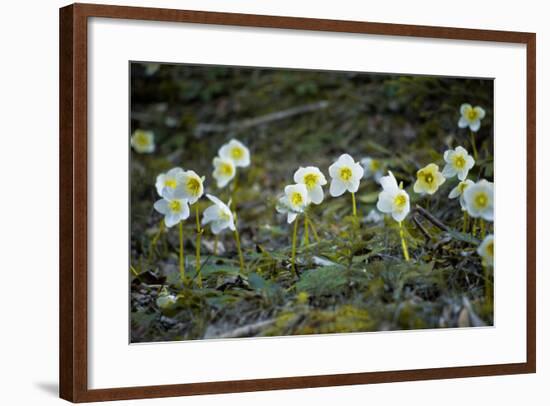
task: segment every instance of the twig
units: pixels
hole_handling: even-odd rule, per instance
[[[446,232],[450,231],[449,227],[444,224],[432,214],[422,207],[418,205],[415,206],[417,212],[424,217],[429,221],[435,226]]]
[[[412,219],[415,225],[422,233],[429,242],[431,240],[431,236],[429,233],[422,224],[421,224],[416,215],[414,215],[413,214]]]
[[[265,320],[251,324],[240,327],[212,338],[231,338],[248,337],[253,336],[261,331],[263,328],[268,327],[276,322],[276,319],[269,319]]]
[[[253,118],[234,122],[227,124],[220,124],[198,123],[195,129],[195,135],[199,137],[204,133],[215,132],[228,132],[247,129],[251,127],[267,124],[271,122],[285,119],[297,115],[311,112],[323,109],[329,106],[329,102],[325,101],[319,101],[319,102],[303,105]]]

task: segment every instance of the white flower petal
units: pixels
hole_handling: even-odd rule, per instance
[[[454,199],[460,196],[460,190],[459,186],[456,186],[456,187],[452,189],[448,196],[449,199]]]
[[[353,193],[357,192],[360,184],[360,178],[353,178],[348,182],[347,189],[348,191]]]
[[[384,176],[380,178],[380,183],[383,189],[387,191],[397,191],[399,188],[396,180],[392,172],[390,170],[388,176]]]
[[[322,187],[319,185],[315,185],[309,192],[310,197],[312,202],[315,204],[319,204],[323,201],[324,197],[324,193]]]
[[[352,172],[352,176],[353,178],[358,180],[362,178],[364,174],[364,169],[359,163],[355,163],[355,164],[351,166]]]
[[[486,114],[484,109],[479,106],[477,106],[473,108],[476,111],[477,115],[480,120],[484,118]]]
[[[296,218],[297,217],[297,213],[291,212],[290,211],[287,215],[287,223],[289,224],[293,222]]]
[[[460,107],[460,114],[462,115],[466,114],[466,112],[472,108],[471,104],[467,103],[463,103]]]
[[[154,204],[154,209],[158,212],[164,215],[165,215],[169,212],[168,201],[165,199],[159,199],[161,200],[157,200]]]
[[[385,213],[389,213],[392,211],[393,205],[394,195],[389,192],[385,191],[381,191],[378,197],[378,199],[377,206],[376,206],[379,211]]]
[[[468,127],[469,123],[467,119],[463,117],[461,117],[458,122],[458,127],[460,128],[464,128]]]
[[[469,124],[471,131],[476,132],[479,130],[480,126],[480,120],[478,119],[474,121]]]
[[[449,163],[447,163],[443,169],[442,173],[446,178],[450,178],[454,177],[457,173],[457,172],[453,165]]]
[[[333,178],[331,182],[329,192],[331,196],[336,197],[340,196],[345,193],[346,189],[346,185],[338,179],[337,178]]]
[[[175,213],[169,213],[169,214],[165,216],[165,223],[166,227],[170,228],[180,222],[180,215]]]

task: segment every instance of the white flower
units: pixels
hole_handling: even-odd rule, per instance
[[[364,178],[367,179],[371,177],[378,183],[380,182],[380,179],[383,175],[383,167],[382,163],[378,160],[374,159],[370,157],[366,157],[361,160],[361,164],[364,170]]]
[[[230,159],[234,162],[236,167],[248,167],[250,164],[250,154],[248,148],[238,140],[233,139],[226,143],[220,148],[218,153],[221,158],[226,159]]]
[[[441,185],[445,182],[445,178],[441,172],[439,172],[439,168],[435,163],[431,163],[417,171],[417,180],[414,185],[413,189],[415,193],[422,194],[427,194],[431,195],[435,193]]]
[[[458,126],[461,128],[469,127],[471,131],[476,132],[479,130],[481,120],[485,117],[485,113],[484,109],[479,106],[473,107],[469,103],[465,103],[460,106],[460,112],[461,116],[458,122]]]
[[[164,309],[170,308],[176,303],[177,299],[175,295],[169,294],[163,294],[165,295],[161,295],[156,299],[156,303],[159,308]]]
[[[159,200],[154,203],[154,207],[157,211],[165,216],[164,221],[166,226],[169,228],[188,218],[189,216],[189,210],[188,201],[185,199],[170,199],[164,198]]]
[[[304,184],[306,187],[310,197],[311,201],[315,204],[320,204],[324,198],[324,194],[322,186],[327,184],[327,180],[321,171],[316,167],[310,166],[308,167],[301,167],[295,172],[294,177],[294,181],[298,184]]]
[[[360,181],[364,174],[364,170],[360,163],[356,163],[349,154],[343,154],[338,159],[338,160],[329,167],[329,173],[332,178],[330,188],[330,192],[331,196],[336,197],[340,196],[347,191],[354,193],[358,190]]]
[[[168,171],[157,176],[155,186],[158,194],[162,197],[170,198],[174,198],[174,193],[178,185],[178,174],[182,174],[184,172],[182,168],[177,167]]]
[[[395,221],[402,222],[410,211],[410,206],[409,197],[407,193],[399,187],[395,178],[391,171],[389,171],[389,175],[381,178],[380,181],[383,191],[378,195],[377,209],[383,213],[390,213]]]
[[[203,211],[202,225],[210,224],[213,234],[217,235],[224,229],[228,228],[232,231],[235,231],[235,226],[233,214],[229,207],[230,202],[228,206],[215,196],[208,194],[205,196],[214,203]]]
[[[233,160],[221,158],[216,156],[213,161],[214,169],[213,176],[217,183],[218,188],[224,188],[235,176],[236,172],[236,168]]]
[[[384,217],[378,210],[374,209],[371,209],[365,220],[368,222],[372,223],[376,223],[381,222],[384,218]]]
[[[192,169],[187,171],[183,172],[176,175],[177,180],[177,184],[176,188],[174,192],[174,197],[178,198],[187,199],[189,202],[189,204],[194,204],[203,195],[204,191],[203,183],[204,181],[204,177],[199,177]]]
[[[468,213],[472,218],[482,218],[489,221],[493,221],[494,217],[493,208],[493,202],[494,186],[492,182],[483,179],[468,187],[464,192],[464,199]]]
[[[494,262],[494,237],[492,234],[488,234],[479,246],[477,252],[482,258],[484,262],[487,266],[492,266]]]
[[[303,212],[310,202],[310,198],[308,193],[307,188],[304,184],[297,184],[293,185],[289,185],[285,187],[285,195],[280,198],[276,206],[277,212],[287,214],[287,221],[289,224],[293,222],[298,214]]]
[[[445,151],[444,155],[444,159],[446,163],[442,173],[446,178],[451,178],[457,175],[459,180],[463,181],[467,176],[470,169],[474,166],[475,162],[473,157],[469,155],[467,150],[460,146],[459,146],[452,150],[452,149]]]
[[[449,194],[449,199],[454,199],[458,197],[459,197],[459,199],[460,205],[463,211],[467,211],[467,206],[465,201],[464,198],[464,193],[467,188],[472,185],[474,185],[474,182],[469,179],[460,182],[459,183],[455,188],[453,188]]]
[[[136,129],[131,137],[131,145],[137,153],[151,153],[155,151],[155,146],[154,133],[151,131],[147,131],[139,129]]]

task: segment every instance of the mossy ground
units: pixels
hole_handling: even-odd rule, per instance
[[[459,104],[466,102],[483,106],[488,114],[475,138],[480,156],[469,177],[493,179],[493,143],[492,120],[493,81],[489,80],[328,72],[165,65],[147,70],[145,64],[131,64],[131,127],[155,131],[157,148],[154,154],[131,153],[131,336],[132,342],[162,341],[227,337],[333,333],[487,325],[493,323],[492,274],[486,273],[476,252],[480,231],[472,237],[472,223],[463,231],[463,216],[458,200],[449,200],[447,196],[458,180],[447,180],[433,197],[422,197],[411,191],[417,169],[431,162],[443,165],[442,153],[448,148],[462,145],[471,151],[468,132],[457,128]],[[184,224],[187,282],[186,286],[179,279],[177,226],[159,234],[160,215],[154,211],[153,204],[158,198],[154,186],[156,175],[178,165],[206,176],[206,190],[227,202],[232,195],[231,188],[218,190],[212,177],[212,161],[221,145],[232,138],[238,138],[251,149],[251,166],[239,170],[238,188],[234,196],[246,267],[241,272],[232,233],[221,235],[218,255],[213,254],[214,240],[208,229],[203,234],[201,249],[203,288],[198,288],[195,267],[195,222],[192,216]],[[316,240],[311,230],[306,243],[302,215],[300,221],[296,274],[290,264],[292,226],[275,209],[276,200],[299,166],[317,165],[328,178],[328,166],[342,153],[350,153],[357,160],[368,155],[378,159],[402,181],[411,198],[412,211],[404,225],[412,261],[403,260],[397,224],[390,218],[374,223],[365,219],[376,203],[380,186],[371,179],[362,181],[357,196],[358,218],[353,218],[350,194],[335,199],[326,194],[323,204],[311,207],[308,214],[320,239]],[[159,294],[177,294],[175,306],[161,310],[155,302]],[[442,222],[449,230],[440,229],[414,208],[418,204]],[[197,203],[201,212],[211,203],[204,198]]]

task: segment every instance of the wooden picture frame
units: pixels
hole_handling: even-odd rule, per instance
[[[536,371],[536,155],[535,147],[536,107],[535,33],[530,33],[345,21],[163,9],[84,4],[74,4],[60,9],[60,335],[60,397],[73,402],[82,402],[271,390],[436,379],[531,373]],[[527,123],[527,165],[526,169],[528,210],[525,214],[527,222],[527,295],[526,362],[521,363],[325,375],[194,383],[102,389],[88,389],[88,305],[87,301],[88,277],[87,269],[88,155],[87,151],[88,99],[87,71],[88,21],[90,17],[255,27],[397,36],[526,44],[527,94],[526,101]]]

